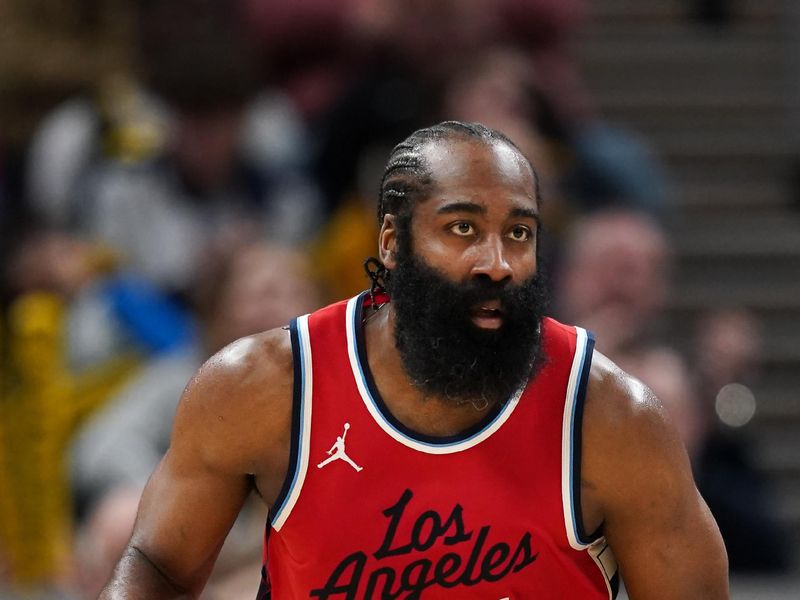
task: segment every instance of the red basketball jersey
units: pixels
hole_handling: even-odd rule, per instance
[[[604,538],[583,533],[580,512],[580,423],[594,341],[584,330],[544,319],[542,329],[545,363],[527,386],[462,435],[437,439],[411,431],[391,415],[380,397],[367,365],[362,318],[366,294],[296,319],[290,326],[295,367],[293,433],[289,472],[268,524],[263,579],[259,597],[283,600],[310,598],[346,600],[375,599],[589,600],[615,598],[618,580],[616,564]]]

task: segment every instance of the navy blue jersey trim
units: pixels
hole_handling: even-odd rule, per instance
[[[600,537],[600,529],[588,536],[585,531],[582,514],[581,495],[581,459],[583,412],[595,341],[593,335],[587,331],[586,347],[581,367],[581,373],[575,400],[572,439],[572,458],[573,462],[572,467],[573,476],[572,483],[573,512],[575,519],[576,534],[578,542],[582,544],[589,544]]]
[[[610,585],[612,594],[611,596],[612,600],[616,599],[618,597],[620,585],[620,581],[619,570],[613,576],[610,581]]]
[[[271,587],[269,583],[267,570],[266,565],[263,565],[261,573],[261,581],[257,593],[256,600],[271,600],[272,596],[271,591]]]
[[[499,403],[490,410],[478,423],[461,433],[451,436],[428,436],[415,431],[407,427],[392,415],[379,393],[368,364],[363,323],[363,311],[364,299],[369,293],[364,291],[358,299],[352,325],[355,331],[355,337],[357,358],[361,368],[368,391],[377,408],[384,418],[396,429],[412,440],[434,445],[447,445],[464,441],[479,433],[491,424],[505,407],[507,402]]]
[[[610,600],[613,600],[618,596],[620,584],[619,571],[617,567],[612,575],[606,571],[606,567],[601,558],[606,551],[613,554],[607,542],[603,548],[596,557],[596,562],[600,568],[608,584],[608,588],[610,593]]]
[[[299,453],[301,441],[300,436],[302,415],[303,375],[301,354],[302,350],[298,332],[297,319],[292,319],[290,326],[290,333],[293,361],[293,398],[292,409],[290,455],[288,466],[281,489],[275,501],[269,511],[267,527],[271,526],[275,517],[284,505],[289,494],[300,467],[299,462]]]

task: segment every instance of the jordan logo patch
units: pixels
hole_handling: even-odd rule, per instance
[[[317,465],[317,468],[321,468],[337,460],[343,460],[359,473],[363,468],[355,463],[347,454],[345,448],[345,441],[350,425],[349,423],[344,423],[344,431],[342,436],[337,436],[336,440],[331,448],[326,452],[329,457]]]

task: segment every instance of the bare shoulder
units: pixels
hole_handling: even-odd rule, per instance
[[[289,330],[279,328],[262,333],[242,338],[226,346],[206,361],[188,384],[181,404],[188,409],[198,402],[205,409],[215,409],[217,413],[252,409],[259,405],[266,408],[278,401],[283,388],[291,388],[293,378],[292,365],[292,353]]]
[[[170,451],[189,451],[211,468],[227,472],[254,476],[259,490],[266,500],[285,472],[289,454],[292,407],[293,363],[290,333],[287,329],[280,328],[237,340],[209,358],[189,382],[178,407]]]
[[[616,556],[630,596],[642,599],[727,599],[727,564],[724,546],[713,518],[695,487],[689,460],[681,440],[666,411],[652,392],[638,380],[622,371],[607,358],[596,352],[591,368],[584,411],[581,481],[582,501],[587,529],[599,526]]]
[[[665,479],[678,476],[684,485],[693,485],[690,466],[683,444],[665,409],[650,389],[637,379],[626,373],[604,355],[596,352],[593,358],[587,389],[583,423],[584,463],[583,475],[589,488],[597,491],[598,503],[602,505],[606,515],[611,504],[627,497],[640,486],[643,478],[654,483],[658,477],[664,478],[660,485],[672,486],[677,483]],[[670,464],[670,469],[659,468]]]
[[[598,352],[594,352],[588,383],[584,422],[589,434],[607,435],[640,428],[647,430],[651,428],[662,429],[671,433],[675,433],[666,411],[660,402],[649,388],[640,381],[622,370],[611,359]]]
[[[169,450],[149,480],[143,493],[129,548],[103,598],[132,597],[140,598],[171,597],[197,597],[209,574],[215,558],[247,497],[255,486],[267,505],[272,504],[284,479],[289,459],[293,377],[291,339],[288,331],[280,329],[238,340],[209,359],[189,382],[179,403]]]

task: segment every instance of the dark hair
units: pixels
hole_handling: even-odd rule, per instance
[[[392,149],[380,185],[377,214],[379,226],[383,224],[383,218],[387,213],[400,215],[408,210],[412,203],[420,198],[428,191],[433,179],[431,171],[422,153],[423,146],[430,142],[454,139],[476,140],[488,144],[502,142],[512,147],[526,160],[531,169],[534,179],[536,197],[539,198],[539,180],[536,171],[516,144],[503,133],[478,123],[469,123],[457,121],[446,121],[429,127],[417,130]]]

